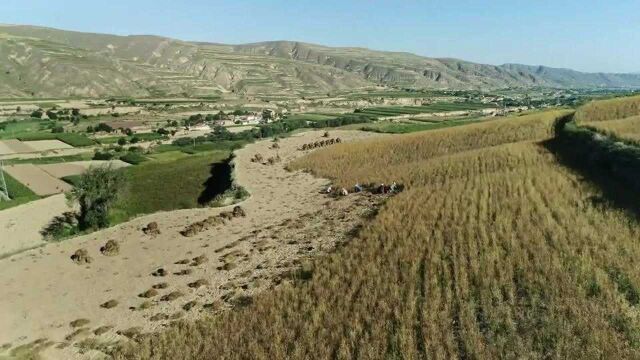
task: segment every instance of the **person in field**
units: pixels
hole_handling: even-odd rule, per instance
[[[348,195],[348,191],[344,188],[341,188],[340,192],[342,196],[346,196]]]
[[[393,193],[394,192],[396,192],[397,188],[397,183],[394,181],[391,185],[389,190]]]
[[[358,193],[363,191],[362,186],[358,183],[357,182],[354,186],[354,192]]]
[[[326,190],[326,193],[329,194],[333,191],[333,190],[332,186],[328,186]]]

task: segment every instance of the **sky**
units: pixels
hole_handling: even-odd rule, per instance
[[[133,34],[154,34],[185,40],[235,44],[273,40],[295,40],[331,46],[358,46],[377,50],[404,51],[431,57],[451,57],[488,64],[518,63],[568,68],[592,72],[640,72],[640,0],[617,0],[611,1],[589,0],[496,0],[492,1],[452,0],[341,1],[327,0],[320,1],[294,0],[285,1],[201,0],[117,0],[101,1],[79,0],[0,0],[0,23],[38,25],[70,30],[128,35]]]

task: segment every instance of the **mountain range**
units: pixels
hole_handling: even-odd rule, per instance
[[[408,53],[379,51],[353,47],[331,47],[292,41],[274,41],[237,45],[182,41],[159,36],[143,35],[122,36],[69,31],[25,25],[0,25],[0,98],[133,96],[138,97],[183,96],[212,96],[230,92],[247,96],[291,97],[379,86],[438,89],[485,89],[538,87],[559,88],[640,88],[640,74],[588,73],[565,69],[515,64],[493,65],[479,64],[451,58],[429,58]]]

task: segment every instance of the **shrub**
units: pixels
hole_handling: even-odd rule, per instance
[[[113,170],[109,167],[89,168],[81,177],[80,181],[69,193],[69,198],[78,201],[80,208],[80,212],[78,218],[80,230],[104,228],[109,225],[108,217],[110,207],[118,198],[119,192],[124,180],[122,173]]]

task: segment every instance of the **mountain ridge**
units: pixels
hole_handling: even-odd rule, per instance
[[[377,86],[438,89],[481,89],[542,87],[555,88],[640,88],[640,74],[588,73],[539,65],[506,64],[500,65],[480,64],[453,58],[430,58],[406,52],[379,51],[360,47],[333,47],[296,41],[278,40],[235,45],[209,42],[191,42],[153,35],[115,35],[62,30],[35,26],[1,24],[0,29],[0,52],[8,56],[0,58],[0,97],[135,96],[202,96],[233,92],[241,95],[300,96]]]

